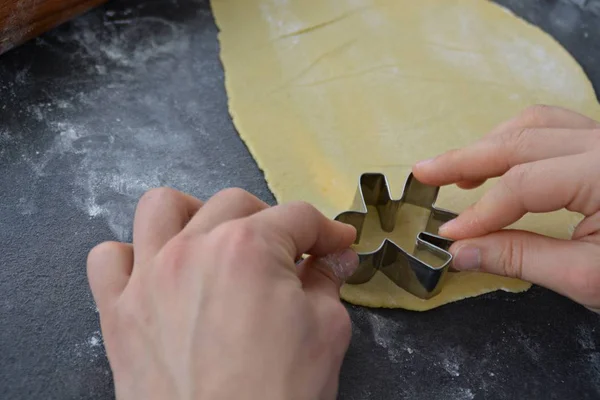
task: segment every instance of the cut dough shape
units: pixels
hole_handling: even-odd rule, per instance
[[[540,103],[564,106],[600,120],[600,110],[592,86],[580,67],[567,52],[548,35],[487,0],[432,0],[410,1],[388,0],[212,0],[212,6],[220,32],[221,56],[224,66],[230,111],[237,129],[260,167],[278,202],[301,200],[310,202],[330,218],[347,209],[352,202],[360,174],[364,172],[384,172],[391,182],[393,195],[398,198],[414,162],[475,141],[498,124],[533,104]],[[345,285],[341,292],[343,298],[352,303],[373,307],[396,307],[423,311],[457,300],[501,289],[516,292],[527,290],[530,284],[518,280],[477,273],[450,273],[441,294],[429,300],[421,300],[398,288],[381,273],[364,285]],[[511,227],[525,229],[559,238],[568,238],[581,216],[562,211],[543,215],[528,215]],[[454,187],[442,188],[437,204],[441,207],[460,213],[493,184],[493,180],[478,189],[465,192]]]

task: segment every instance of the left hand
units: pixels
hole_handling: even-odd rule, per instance
[[[142,197],[137,209],[134,223],[133,244],[105,243],[93,248],[88,259],[88,275],[93,294],[98,306],[107,353],[112,370],[118,399],[234,399],[293,400],[335,399],[337,391],[339,370],[351,335],[349,315],[339,298],[339,287],[358,265],[358,256],[349,248],[357,233],[352,227],[328,219],[307,203],[297,203],[271,207],[240,189],[226,190],[214,196],[205,204],[190,196],[168,189],[154,189]],[[304,253],[312,255],[298,266],[295,261]]]

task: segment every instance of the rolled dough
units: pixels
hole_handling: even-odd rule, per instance
[[[300,199],[311,203],[331,218],[350,207],[361,172],[383,172],[389,177],[394,195],[398,198],[412,163],[473,142],[499,123],[513,116],[529,105],[540,103],[564,106],[596,118],[600,118],[600,110],[592,87],[581,68],[564,49],[548,35],[487,0],[301,0],[212,0],[212,6],[220,31],[221,57],[224,64],[230,111],[237,129],[264,173],[269,186],[280,203]],[[501,289],[516,292],[528,290],[530,283],[479,273],[450,273],[441,294],[429,300],[420,300],[398,288],[382,274],[363,285],[345,285],[341,292],[343,299],[353,303],[373,307],[396,307],[423,311],[457,300]],[[567,239],[580,217],[565,211],[541,215],[528,215],[512,227]],[[442,189],[437,205],[460,213],[495,182],[491,181],[478,190],[464,191],[451,187]]]

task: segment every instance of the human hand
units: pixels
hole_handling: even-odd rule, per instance
[[[415,177],[424,183],[437,186],[455,184],[464,189],[477,188],[489,178],[502,176],[498,182],[476,203],[440,229],[440,234],[456,240],[450,250],[454,255],[453,267],[459,270],[475,270],[524,279],[556,291],[596,311],[600,309],[600,123],[574,112],[560,108],[537,106],[528,109],[517,117],[500,125],[479,141],[464,148],[450,151],[433,159],[419,163],[413,169]],[[543,213],[564,208],[586,216],[575,230],[571,240],[560,240],[518,230],[501,230],[519,219],[527,213]]]
[[[113,371],[117,399],[334,399],[337,392],[339,370],[350,340],[351,330],[349,315],[339,299],[339,289],[344,278],[352,274],[358,263],[358,256],[349,248],[357,235],[354,228],[328,219],[311,206],[299,203],[271,207],[240,189],[228,189],[216,195],[203,205],[199,200],[170,189],[155,189],[143,196],[136,211],[132,245],[112,242],[103,243],[92,250],[88,258],[88,274],[91,288],[98,307],[107,355]],[[310,254],[298,266],[295,262],[304,254]]]

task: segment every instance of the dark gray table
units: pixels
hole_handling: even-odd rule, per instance
[[[227,186],[240,186],[272,203],[272,197],[257,166],[238,137],[228,114],[215,27],[207,1],[121,1],[113,2],[0,57],[0,399],[38,399],[112,398],[113,390],[94,305],[86,282],[85,261],[87,251],[101,240],[130,240],[132,216],[137,198],[149,188],[166,184],[204,198]],[[341,399],[600,399],[600,317],[549,291],[536,288],[523,295],[496,293],[450,305],[424,314],[395,310],[367,310],[349,305],[353,321],[353,340],[342,371],[340,394]],[[501,0],[504,4],[553,35],[577,58],[600,91],[600,1]]]

